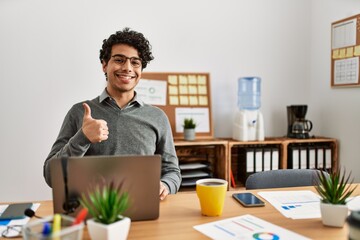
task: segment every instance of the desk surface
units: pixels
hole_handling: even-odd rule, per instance
[[[312,239],[322,239],[326,240],[337,239],[335,240],[347,239],[348,227],[346,224],[343,228],[336,228],[326,227],[322,225],[321,219],[309,219],[295,220],[286,218],[268,202],[265,207],[251,208],[244,208],[230,196],[235,192],[230,190],[227,194],[223,213],[221,217],[210,217],[202,216],[200,212],[200,206],[195,192],[181,192],[175,195],[168,196],[166,200],[160,203],[160,215],[159,219],[151,221],[146,221],[132,222],[128,239],[156,240],[167,239],[198,239],[210,239],[194,229],[193,226],[232,217],[240,216],[246,214],[251,214],[257,217]],[[36,213],[40,216],[52,215],[52,201],[43,201]],[[302,187],[300,188],[267,189],[260,191],[285,190],[310,190],[315,191],[313,187]],[[83,239],[90,239],[85,229]],[[360,186],[357,187],[355,195],[360,194]],[[259,190],[250,191],[256,194]]]

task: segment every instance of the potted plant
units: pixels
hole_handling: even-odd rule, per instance
[[[346,174],[346,170],[342,171],[340,168],[337,172],[334,171],[329,173],[322,171],[317,171],[317,182],[315,185],[315,189],[319,194],[321,198],[320,207],[321,215],[323,224],[327,226],[339,227],[343,227],[344,224],[348,215],[348,208],[345,201],[349,198],[356,188],[356,185],[350,185],[353,183],[353,179],[350,179],[352,173]]]
[[[195,132],[196,124],[193,118],[185,118],[183,123],[184,131],[184,139],[187,140],[194,140],[195,138]]]
[[[130,228],[131,219],[122,215],[129,206],[129,198],[128,193],[122,190],[123,182],[116,184],[113,179],[109,184],[105,180],[100,183],[91,185],[88,192],[81,195],[80,203],[83,207],[88,209],[88,213],[94,218],[87,220],[87,225],[90,236],[93,239],[105,239],[109,240],[114,239],[126,239]]]

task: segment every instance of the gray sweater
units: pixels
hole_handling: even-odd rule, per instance
[[[84,112],[82,102],[76,104],[70,109],[65,118],[57,138],[44,164],[44,176],[47,183],[51,188],[49,160],[63,156],[105,155],[147,155],[160,154],[162,158],[161,181],[168,186],[170,193],[174,194],[178,191],[181,181],[181,176],[175,149],[170,125],[166,114],[159,108],[144,103],[135,95],[134,99],[125,108],[121,109],[105,90],[100,96],[90,101],[85,101],[91,107],[91,114],[94,119],[102,119],[106,121],[109,129],[109,135],[107,140],[100,143],[91,143],[82,132],[82,124]]]

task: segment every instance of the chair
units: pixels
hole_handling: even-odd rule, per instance
[[[291,187],[304,186],[312,186],[316,184],[317,178],[316,169],[281,169],[277,170],[272,170],[251,174],[247,179],[245,185],[246,189],[256,189],[277,188]]]

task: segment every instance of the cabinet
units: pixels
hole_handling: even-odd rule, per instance
[[[313,164],[311,164],[312,154],[315,153],[315,168],[325,168],[334,170],[338,170],[338,144],[336,139],[323,137],[319,137],[307,139],[295,139],[283,137],[271,137],[261,141],[238,141],[231,139],[200,139],[192,141],[176,140],[174,142],[182,174],[183,181],[179,191],[195,190],[195,184],[196,180],[201,178],[212,177],[224,179],[229,182],[229,189],[243,187],[246,180],[247,176],[255,172],[273,169],[302,168],[313,168]],[[248,171],[249,156],[255,157],[257,156],[261,157],[261,167],[258,167],[254,159],[253,171]],[[306,161],[307,165],[294,164],[299,161]],[[319,165],[321,159],[323,159],[323,165]],[[323,155],[318,154],[317,151],[322,151]],[[324,154],[329,150],[329,154]],[[265,163],[269,160],[270,164]],[[330,158],[331,162],[327,162]]]
[[[228,181],[229,174],[228,147],[228,141],[220,139],[211,139],[207,140],[196,140],[192,141],[176,140],[174,141],[177,155],[178,157],[183,180],[181,185],[180,190],[194,190],[196,180],[207,177],[212,177],[224,179]]]
[[[305,139],[296,139],[281,137],[276,137],[272,138],[267,138],[263,141],[250,141],[246,142],[231,140],[228,141],[229,170],[229,179],[231,179],[231,187],[234,188],[244,186],[247,176],[253,173],[266,170],[275,169],[300,168],[318,168],[337,171],[338,165],[338,147],[337,140],[332,138],[320,137]],[[268,166],[265,161],[276,162],[276,164]],[[254,164],[249,167],[249,163]],[[322,153],[320,157],[320,152]]]

